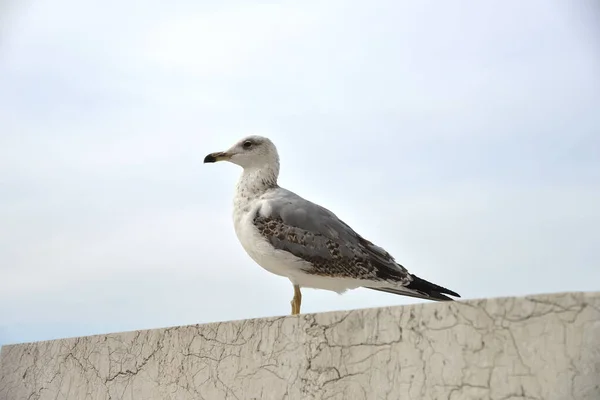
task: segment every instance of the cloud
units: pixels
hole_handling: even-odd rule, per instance
[[[165,20],[148,34],[140,50],[160,67],[196,76],[226,77],[243,75],[245,70],[252,67],[252,63],[260,59],[262,54],[266,57],[271,56],[274,49],[283,47],[291,41],[296,43],[312,30],[319,17],[309,8],[299,4],[248,4],[232,8],[225,8],[200,14],[184,15]]]

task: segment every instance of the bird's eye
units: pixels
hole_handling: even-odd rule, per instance
[[[252,147],[252,142],[250,141],[245,141],[243,144],[243,148],[248,149]]]

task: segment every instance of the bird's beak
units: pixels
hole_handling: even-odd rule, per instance
[[[231,155],[226,152],[217,152],[209,154],[204,158],[204,163],[212,163],[220,161],[226,161],[230,159]]]

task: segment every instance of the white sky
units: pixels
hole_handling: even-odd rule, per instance
[[[289,280],[268,274],[246,256],[232,231],[231,202],[239,169],[232,165],[202,165],[205,154],[224,149],[247,134],[268,135],[278,146],[282,160],[281,185],[332,210],[364,236],[382,246],[417,275],[450,288],[469,298],[600,289],[600,228],[600,9],[591,1],[565,3],[556,0],[460,1],[310,1],[277,3],[177,1],[172,2],[44,0],[26,3],[12,0],[0,12],[0,344],[137,329],[288,314],[292,290]],[[302,312],[408,304],[416,300],[361,289],[342,295],[305,289]]]

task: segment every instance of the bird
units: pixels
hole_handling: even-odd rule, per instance
[[[233,226],[240,244],[251,259],[268,272],[288,278],[293,286],[294,293],[291,303],[291,315],[301,314],[302,288],[327,290],[341,294],[349,290],[362,288],[433,301],[455,301],[451,296],[460,298],[458,293],[423,279],[411,273],[388,252],[362,236],[328,209],[310,201],[291,191],[279,186],[280,158],[275,144],[267,137],[252,134],[238,141],[226,151],[214,152],[205,156],[204,163],[229,162],[242,167],[242,172],[236,186],[233,202]]]

